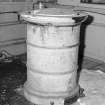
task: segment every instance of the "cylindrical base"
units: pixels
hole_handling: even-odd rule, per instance
[[[27,82],[25,83],[24,90],[24,94],[27,99],[28,100],[33,103],[35,104],[42,105],[48,105],[52,104],[57,105],[64,105],[64,103],[65,99],[69,97],[73,97],[77,95],[79,91],[79,87],[77,81],[77,70],[78,66],[77,62],[78,58],[79,36],[79,33],[80,25],[71,27],[57,27],[52,25],[44,26],[40,26],[36,25],[28,24],[27,29],[28,29],[27,34]]]
[[[24,94],[26,98],[26,99],[35,104],[40,105],[64,105],[64,104],[67,98],[68,99],[69,99],[70,102],[71,100],[70,104],[72,101],[72,99],[73,101],[75,97],[78,97],[79,91],[79,86],[78,86],[74,89],[72,90],[74,91],[68,92],[69,94],[68,96],[66,92],[64,96],[58,96],[57,97],[58,93],[55,93],[55,96],[49,96],[49,97],[45,95],[46,96],[42,96],[40,95],[41,93],[36,92],[36,94],[32,93],[28,90],[24,88]]]
[[[24,86],[24,93],[26,98],[30,101],[35,104],[42,105],[49,105],[52,103],[56,104],[57,105],[64,105],[64,102],[67,97],[71,97],[75,96],[78,92],[79,91],[79,87],[77,83],[77,68],[78,68],[77,64],[77,60],[78,46],[67,48],[62,48],[58,49],[52,48],[44,48],[33,46],[29,44],[27,46],[28,52],[27,73],[27,81]]]

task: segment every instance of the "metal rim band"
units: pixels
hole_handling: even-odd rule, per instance
[[[27,23],[29,24],[41,26],[48,26],[61,27],[72,27],[76,26],[81,25],[82,22],[74,23],[76,24],[66,25],[56,25],[49,23],[44,23],[46,24],[42,23],[44,24],[38,23],[37,23],[30,21],[27,20],[27,22],[25,19],[24,23],[28,24]]]
[[[52,92],[53,95],[51,95],[45,96],[45,94],[49,93],[48,92],[44,92],[40,91],[42,92],[38,91],[36,92],[40,92],[39,93],[39,94],[37,93],[34,93],[27,90],[29,89],[24,88],[24,91],[32,96],[36,96],[40,98],[61,98],[59,97],[63,98],[70,97],[68,96],[72,97],[73,97],[75,93],[76,95],[79,91],[79,86],[78,85],[72,90],[76,90],[74,91],[70,90],[72,91],[62,92],[55,92],[57,93]],[[38,95],[40,94],[41,93],[44,93],[44,95]],[[72,94],[70,94],[70,93],[71,93]],[[74,94],[73,95],[73,93],[74,93]],[[54,95],[55,94],[57,95]],[[69,95],[68,95],[68,94],[69,94]]]
[[[34,44],[27,41],[27,45],[29,45],[33,47],[46,49],[67,49],[75,47],[81,45],[78,43],[74,44],[74,45],[62,47],[52,47],[40,46]]]
[[[70,73],[77,72],[77,70],[78,66],[73,69],[72,71],[62,72],[51,72],[53,73],[49,72],[45,72],[39,71],[35,69],[30,68],[32,67],[27,66],[27,70],[28,68],[31,72],[35,72],[36,73],[46,75],[44,74],[49,75],[69,75]]]

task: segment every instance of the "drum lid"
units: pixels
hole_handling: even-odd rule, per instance
[[[75,25],[77,23],[75,19],[78,18],[79,18],[83,17],[82,21],[83,19],[84,21],[84,17],[85,17],[88,15],[84,13],[79,11],[75,11],[72,9],[56,8],[46,8],[44,9],[34,10],[25,12],[20,15],[24,18],[23,19],[29,22],[36,23],[44,24],[45,26],[45,24],[49,25],[47,24],[60,25]],[[81,20],[78,22],[81,23]]]
[[[38,12],[37,13],[38,16],[46,16],[59,17],[59,16],[62,17],[66,17],[75,16],[77,14],[72,10],[68,9],[54,8],[50,8],[41,10]],[[34,13],[34,12],[33,11],[33,13]]]

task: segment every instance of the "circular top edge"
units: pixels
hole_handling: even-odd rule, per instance
[[[77,17],[86,16],[87,14],[82,11],[70,9],[58,8],[46,8],[42,9],[38,9],[25,12],[23,12],[27,15],[33,16],[33,17],[37,16],[50,17],[62,17],[63,19],[63,17],[67,18],[70,17],[68,18],[73,17]]]
[[[25,20],[29,22],[36,23],[46,24],[50,23],[54,25],[75,25],[77,23],[75,19],[74,18],[74,17],[79,18],[84,17],[83,21],[87,15],[86,13],[80,11],[76,11],[72,9],[56,8],[43,8],[45,9],[40,9],[28,11],[21,13],[22,18]],[[81,23],[81,22],[82,21],[78,22]]]
[[[64,17],[65,16],[69,17],[67,16],[72,16],[76,14],[72,9],[68,9],[56,8],[45,8],[47,9],[43,9],[39,10],[36,14],[33,10],[32,14],[34,15],[41,16],[52,16],[56,17],[57,16],[58,17],[59,16],[63,17],[62,16]]]

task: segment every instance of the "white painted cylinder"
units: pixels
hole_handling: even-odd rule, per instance
[[[52,102],[56,105],[64,105],[64,102],[65,98],[74,96],[79,93],[79,88],[76,78],[77,80],[77,72],[78,64],[77,66],[78,56],[78,52],[80,25],[81,21],[78,25],[72,18],[73,16],[78,15],[73,12],[69,11],[65,9],[60,9],[51,8],[51,9],[47,10],[49,9],[42,10],[35,12],[35,11],[30,13],[36,13],[36,16],[25,14],[22,15],[25,20],[29,22],[27,25],[27,80],[24,86],[24,93],[26,98],[30,101],[35,104],[44,105],[50,105]]]

